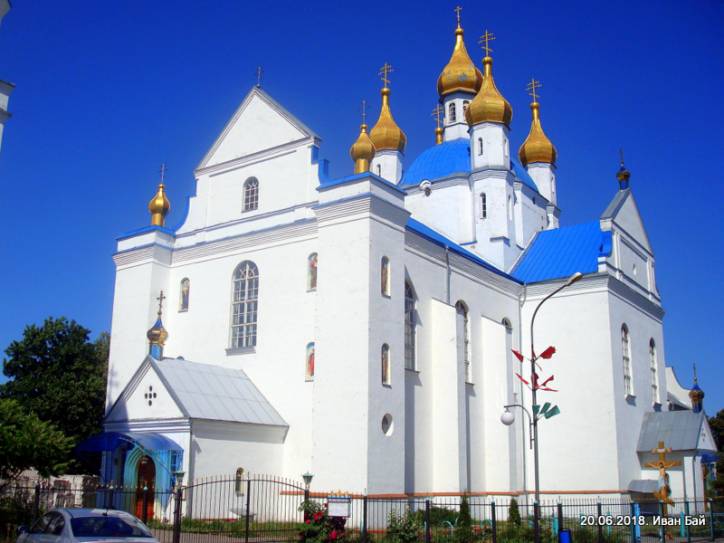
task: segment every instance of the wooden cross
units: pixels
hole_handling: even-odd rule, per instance
[[[159,301],[158,317],[159,316],[160,317],[162,313],[162,308],[163,300],[167,298],[166,297],[161,289],[160,294],[157,298],[155,299]]]
[[[651,452],[658,455],[658,460],[646,463],[645,466],[648,467],[658,469],[659,473],[659,477],[663,482],[663,486],[656,491],[655,495],[663,502],[664,510],[664,515],[666,515],[666,504],[674,504],[669,495],[666,485],[668,479],[666,470],[670,468],[676,467],[681,465],[681,461],[666,460],[666,454],[672,452],[672,448],[666,448],[663,441],[658,441],[658,447],[652,450]]]
[[[461,16],[460,16],[462,9],[462,7],[458,5],[454,9],[455,13],[456,11],[457,23],[458,27],[460,27],[461,20]]]
[[[439,104],[433,109],[432,113],[432,117],[436,118],[437,128],[440,128],[441,116],[441,115],[444,111],[443,107]]]
[[[481,37],[479,41],[483,50],[485,51],[485,55],[486,57],[490,56],[490,52],[494,51],[489,46],[489,42],[495,40],[495,36],[486,29],[484,34]]]
[[[542,83],[539,81],[532,78],[530,82],[527,84],[527,88],[529,95],[533,97],[533,102],[537,102],[538,94],[537,96],[536,90],[542,87]]]
[[[166,171],[167,171],[167,167],[166,167],[165,163],[162,163],[160,169],[160,183],[164,183]]]
[[[260,89],[262,85],[262,81],[263,69],[261,65],[259,65],[256,70],[257,82],[256,87]]]
[[[386,62],[380,69],[379,74],[378,74],[383,82],[384,86],[388,88],[389,82],[390,84],[389,74],[393,72],[393,68],[390,64]]]

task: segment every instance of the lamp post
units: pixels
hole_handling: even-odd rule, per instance
[[[541,307],[544,303],[562,290],[580,280],[583,276],[581,272],[576,272],[568,278],[566,282],[542,299],[537,305],[532,315],[530,329],[531,354],[530,365],[533,414],[529,412],[521,405],[515,404],[504,406],[506,410],[501,416],[501,423],[508,425],[514,423],[514,414],[508,410],[511,407],[521,407],[528,416],[530,420],[531,432],[531,440],[533,444],[534,452],[534,474],[535,494],[534,510],[536,518],[535,527],[535,539],[536,543],[540,543],[540,532],[538,518],[538,509],[540,501],[539,458],[538,425],[539,417],[535,407],[537,404],[537,381],[534,377],[537,358],[534,345],[534,325],[537,314]]]
[[[313,474],[307,470],[302,476],[305,486],[304,496],[305,508],[305,521],[307,514],[307,508],[310,496],[310,485],[313,478]]]

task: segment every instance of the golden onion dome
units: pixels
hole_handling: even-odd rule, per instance
[[[354,162],[354,173],[356,174],[369,171],[370,163],[375,155],[375,147],[367,132],[367,125],[363,122],[360,126],[360,134],[350,149],[350,155]]]
[[[150,343],[159,345],[163,346],[165,342],[168,337],[168,333],[163,326],[160,315],[159,315],[156,322],[154,324],[147,332],[147,337]]]
[[[148,209],[151,214],[151,224],[157,226],[164,226],[165,218],[170,209],[170,202],[166,196],[164,183],[160,183],[158,187],[158,191],[150,201],[148,205]]]
[[[376,151],[391,150],[403,152],[406,144],[406,136],[402,130],[395,121],[392,115],[389,104],[390,89],[386,86],[381,89],[382,101],[382,105],[379,117],[376,123],[370,133],[370,137]]]
[[[466,112],[466,120],[470,126],[485,122],[502,123],[509,127],[512,117],[512,109],[510,104],[502,95],[497,88],[494,81],[492,73],[492,57],[486,56],[483,60],[484,69],[483,72],[483,80],[480,89],[468,106]]]
[[[455,32],[456,39],[454,49],[449,61],[442,71],[437,82],[437,89],[440,97],[459,91],[472,93],[476,93],[481,87],[483,76],[479,69],[476,68],[466,49],[463,37],[464,32],[459,22]]]
[[[519,156],[521,163],[525,166],[531,163],[542,163],[555,164],[557,156],[557,152],[555,147],[543,131],[540,120],[540,106],[537,101],[533,101],[530,105],[532,112],[532,119],[530,131],[526,139],[519,149]]]

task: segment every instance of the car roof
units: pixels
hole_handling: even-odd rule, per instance
[[[65,514],[71,518],[90,517],[114,516],[117,517],[132,517],[129,513],[120,510],[99,508],[58,508],[54,510]]]

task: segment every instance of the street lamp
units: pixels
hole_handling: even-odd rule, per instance
[[[304,482],[307,489],[310,487],[311,482],[313,478],[313,474],[309,472],[305,472],[302,476]]]
[[[537,403],[537,380],[532,378],[535,374],[535,367],[538,356],[535,354],[534,339],[534,325],[535,319],[539,310],[544,303],[562,290],[570,286],[580,280],[584,275],[579,272],[575,272],[565,283],[556,289],[541,300],[536,307],[532,315],[530,329],[531,351],[531,377],[532,405],[534,411],[533,416],[521,405],[516,404],[505,406],[506,411],[501,416],[501,423],[508,425],[512,424],[514,420],[514,414],[509,411],[509,407],[521,407],[528,416],[532,430],[531,440],[534,447],[534,464],[535,498],[534,511],[536,516],[535,529],[535,539],[536,543],[540,542],[540,529],[538,519],[538,510],[540,499],[539,462],[538,429],[539,414],[535,411]]]

